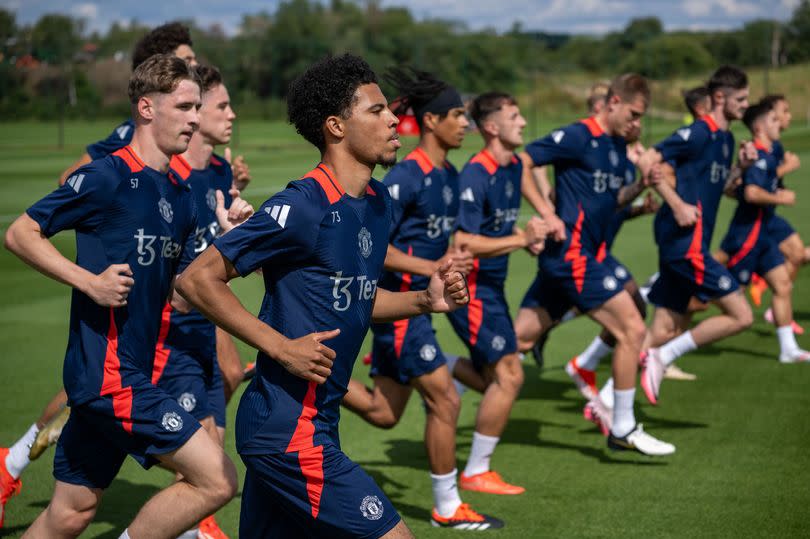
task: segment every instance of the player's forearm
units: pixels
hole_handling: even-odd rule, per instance
[[[286,338],[245,309],[239,300],[227,284],[227,279],[223,273],[215,270],[215,257],[222,257],[215,247],[211,247],[199,257],[177,278],[175,286],[178,293],[216,325],[237,338],[272,357]]]
[[[675,189],[667,181],[662,181],[654,185],[655,191],[659,194],[664,201],[666,203],[674,210],[682,206],[684,202],[677,193]]]
[[[524,152],[519,155],[523,163],[523,171],[521,181],[521,194],[532,206],[538,214],[545,218],[555,213],[555,210],[548,197],[543,192],[535,179],[534,171],[538,170],[535,166],[530,156]]]
[[[430,276],[435,269],[436,262],[426,259],[409,255],[389,244],[384,263],[385,270],[426,276]]]
[[[42,233],[39,224],[26,213],[15,220],[6,232],[4,242],[6,248],[26,263],[50,278],[86,293],[95,274],[79,266],[62,255]]]
[[[788,174],[793,172],[800,167],[791,163],[783,163],[777,167],[776,173],[777,177],[782,178]]]
[[[514,234],[503,237],[488,237],[476,234],[471,234],[461,231],[457,231],[455,237],[455,244],[460,246],[462,245],[477,258],[489,258],[504,255],[526,247],[527,245],[524,235],[520,234]]]
[[[628,204],[633,202],[641,193],[645,187],[643,183],[639,181],[621,188],[617,196],[617,204],[619,208],[622,208]]]
[[[426,291],[392,292],[378,287],[372,313],[372,321],[376,323],[387,323],[413,317],[418,315],[432,312],[429,299]]]
[[[755,185],[747,185],[744,190],[744,197],[746,201],[751,204],[767,206],[768,205],[777,205],[785,203],[779,193],[771,193]]]

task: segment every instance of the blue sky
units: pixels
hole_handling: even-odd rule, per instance
[[[746,21],[759,18],[789,19],[799,0],[502,0],[494,1],[458,0],[381,0],[384,6],[407,6],[417,18],[436,17],[460,20],[472,28],[494,27],[498,30],[506,30],[518,19],[525,29],[557,32],[598,34],[620,29],[633,17],[657,15],[668,29],[726,29],[739,27]],[[229,35],[237,33],[241,15],[274,10],[280,0],[242,0],[238,2],[225,2],[221,0],[142,0],[123,2],[108,0],[82,0],[76,1],[54,0],[0,0],[0,5],[15,12],[19,23],[31,23],[45,13],[64,13],[85,19],[89,29],[103,31],[114,21],[125,23],[134,18],[145,24],[154,25],[178,18],[193,17],[201,26],[220,23]]]

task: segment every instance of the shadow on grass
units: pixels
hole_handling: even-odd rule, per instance
[[[425,506],[417,506],[406,503],[402,501],[406,491],[410,488],[408,485],[392,480],[385,473],[378,469],[369,468],[364,464],[364,469],[373,479],[376,483],[391,501],[402,517],[407,521],[411,520],[418,521],[426,521],[430,519],[431,513],[432,500]],[[388,464],[379,464],[384,466]]]
[[[726,345],[721,346],[715,345],[709,345],[690,352],[690,354],[704,356],[718,356],[725,353],[737,355],[742,355],[765,360],[773,360],[771,356],[762,353],[755,350],[734,347]]]

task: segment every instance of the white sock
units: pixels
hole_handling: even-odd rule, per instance
[[[130,537],[128,533],[128,529],[125,529],[121,535],[120,534],[119,539],[130,539]]]
[[[781,353],[786,355],[794,352],[799,348],[791,325],[777,327],[776,331],[780,346]]]
[[[489,471],[490,469],[490,462],[491,456],[500,438],[483,435],[474,431],[470,455],[465,468],[464,474],[468,477]]]
[[[177,539],[197,539],[199,535],[199,528],[194,528],[183,533],[176,538]]]
[[[611,376],[607,381],[603,387],[599,392],[599,396],[603,403],[609,408],[613,408],[615,403],[614,398],[614,382]]]
[[[575,361],[576,365],[580,368],[593,371],[597,368],[601,359],[612,352],[613,348],[609,346],[602,340],[600,336],[596,336],[589,346],[587,347],[585,351],[578,355]]]
[[[430,474],[435,505],[436,509],[440,516],[447,518],[453,515],[462,502],[457,487],[457,469],[453,469],[453,471],[449,473],[441,475]]]
[[[635,388],[624,390],[614,390],[614,401],[612,433],[618,437],[623,437],[630,433],[636,425],[634,413],[634,400]]]
[[[698,348],[692,336],[691,331],[687,331],[671,340],[659,348],[658,355],[665,366],[667,366],[683,355]]]
[[[30,448],[33,444],[38,433],[39,429],[35,422],[28,430],[16,443],[9,448],[9,452],[7,456],[5,465],[9,473],[16,479],[20,476],[26,467],[30,464],[29,455]]]
[[[577,312],[574,309],[570,309],[563,315],[559,323],[563,323],[569,321],[573,319],[577,316]]]

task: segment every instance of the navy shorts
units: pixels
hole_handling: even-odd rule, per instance
[[[768,234],[770,237],[777,245],[795,233],[794,229],[785,218],[775,214],[770,217],[767,228]]]
[[[753,273],[763,276],[773,269],[785,263],[784,257],[779,249],[779,243],[761,234],[755,244],[749,248],[744,245],[742,249],[735,252],[728,252],[729,260],[727,267],[738,282],[742,284],[748,284]]]
[[[739,285],[728,269],[716,261],[706,250],[701,250],[699,258],[690,259],[659,260],[659,277],[653,284],[648,296],[648,301],[657,307],[665,308],[681,314],[687,313],[690,298],[695,295],[702,303],[723,297],[737,290]]]
[[[602,264],[606,266],[619,283],[622,288],[629,282],[633,280],[633,276],[626,267],[611,254],[609,252],[602,261]]]
[[[613,297],[623,291],[623,283],[614,274],[617,267],[623,267],[618,264],[614,267],[598,261],[591,255],[582,252],[576,261],[567,262],[558,257],[545,257],[541,254],[538,273],[523,298],[520,308],[545,309],[553,320],[560,320],[567,311],[575,307],[582,313],[587,313],[603,305]]]
[[[128,453],[146,469],[157,463],[155,456],[172,452],[184,445],[200,426],[200,422],[186,412],[173,398],[152,384],[145,375],[132,385],[119,390],[115,395],[115,404],[111,395],[100,397],[71,407],[71,414],[59,438],[54,459],[54,477],[61,482],[93,488],[106,489],[117,474]],[[129,376],[127,382],[132,383],[133,376]]]
[[[513,323],[502,288],[479,282],[468,282],[470,301],[467,305],[447,315],[455,332],[468,348],[473,365],[479,370],[485,366],[496,363],[502,358],[517,351],[517,342]]]
[[[316,447],[290,453],[269,452],[261,455],[241,455],[246,467],[246,474],[243,486],[239,536],[244,539],[257,538],[276,538],[280,539],[314,537],[346,538],[377,538],[386,534],[398,524],[401,518],[389,500],[371,477],[334,445]]]
[[[372,359],[370,376],[385,376],[393,379],[402,384],[407,384],[413,379],[432,372],[446,364],[446,360],[436,339],[430,315],[422,315],[399,321],[392,324],[377,324],[373,325],[374,336],[372,344]]]
[[[169,395],[175,398],[180,406],[199,421],[213,415],[216,426],[225,428],[226,424],[224,385],[219,367],[215,361],[211,375],[201,373],[164,375],[159,380],[157,385]]]

